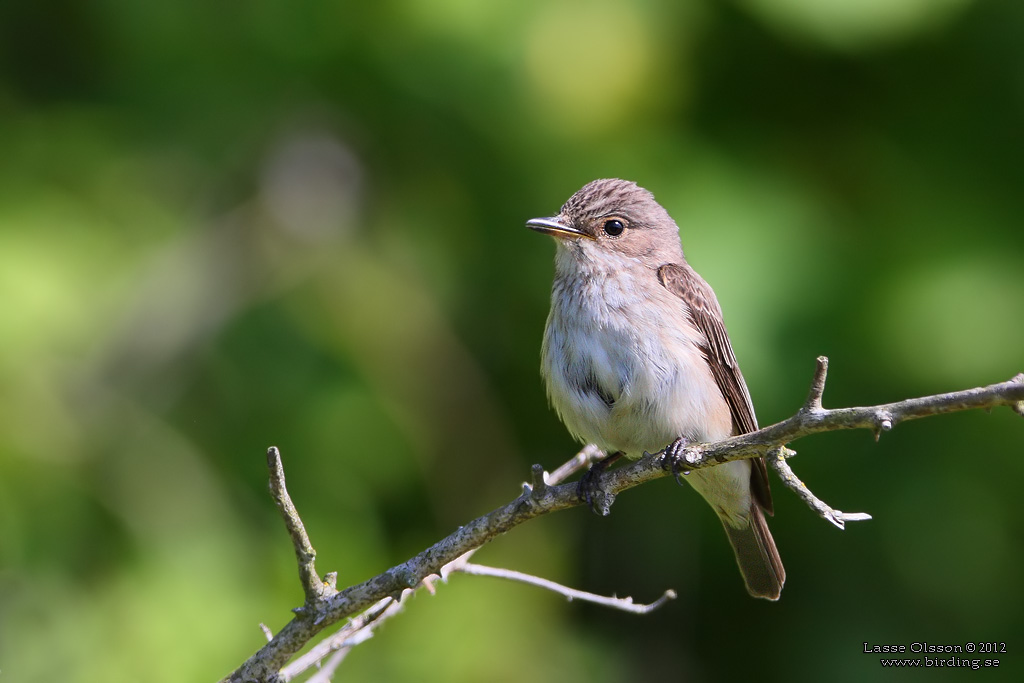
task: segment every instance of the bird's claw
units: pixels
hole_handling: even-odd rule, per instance
[[[661,459],[661,466],[664,470],[669,471],[673,474],[676,482],[679,486],[683,486],[681,475],[686,476],[691,472],[687,468],[688,462],[685,455],[685,449],[689,442],[684,437],[679,437],[664,449]]]
[[[604,472],[612,462],[618,459],[619,454],[614,454],[594,464],[580,479],[577,488],[577,494],[580,500],[585,503],[592,512],[601,516],[607,516],[615,499],[615,494],[605,489],[601,480]]]

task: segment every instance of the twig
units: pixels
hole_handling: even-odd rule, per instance
[[[547,477],[546,483],[550,485],[557,485],[569,478],[577,472],[588,469],[594,463],[606,457],[603,451],[593,444],[588,444],[574,457],[559,467]]]
[[[640,604],[634,603],[631,597],[620,598],[603,596],[570,588],[546,579],[513,570],[503,569],[472,563],[466,563],[455,571],[467,574],[479,576],[490,576],[524,583],[546,589],[564,596],[570,601],[575,600],[580,600],[635,614],[646,614],[659,608],[666,602],[677,597],[675,591],[667,590],[655,602],[648,604]]]
[[[298,572],[305,596],[306,605],[310,605],[324,598],[337,593],[336,589],[320,580],[315,569],[316,552],[311,543],[301,519],[287,491],[283,467],[279,451],[276,447],[270,447],[267,453],[267,460],[269,472],[269,488],[292,540],[298,564]]]
[[[865,513],[844,513],[831,507],[812,493],[803,481],[799,479],[785,459],[797,454],[781,444],[764,457],[766,461],[776,472],[785,486],[791,490],[824,519],[841,529],[845,529],[845,522],[870,520],[871,516]],[[798,415],[817,417],[826,412],[822,402],[827,376],[828,358],[820,355],[816,360],[816,367],[808,396]],[[891,429],[892,425],[890,416],[886,415],[879,421],[874,437],[878,441],[881,431]]]
[[[784,447],[779,447],[766,457],[766,461],[778,474],[783,483],[824,519],[841,529],[845,529],[845,523],[849,521],[863,521],[872,519],[871,515],[864,513],[844,513],[831,507],[815,496],[809,489],[795,474],[785,459],[796,453]]]
[[[403,605],[389,597],[380,601],[350,621],[333,635],[317,644],[309,651],[281,670],[278,679],[283,683],[290,681],[313,666],[317,665],[326,657],[330,656],[329,661],[321,667],[320,677],[325,670],[333,671],[352,648],[373,636],[373,628],[401,611]],[[323,681],[330,681],[329,675]],[[312,683],[315,676],[306,683]]]
[[[1013,406],[1024,401],[1024,373],[1008,381],[967,390],[917,398],[875,406],[809,410],[805,406],[792,417],[757,431],[708,444],[704,443],[689,445],[684,449],[688,464],[695,469],[720,463],[766,455],[774,448],[811,435],[831,431],[858,429],[866,429],[876,433],[888,431],[901,422],[933,415],[976,409],[989,409],[1001,406]],[[822,373],[820,362],[814,379]]]
[[[551,473],[546,472],[540,464],[534,464],[531,468],[531,482],[523,484],[523,495],[536,499],[545,497],[548,486],[556,486],[579,471],[587,469],[595,462],[601,460],[605,453],[594,444],[588,444],[572,458],[564,463]],[[479,547],[474,547],[440,568],[438,574],[445,583],[451,573],[461,572],[463,568]],[[433,594],[434,590],[428,576],[425,587]]]
[[[336,670],[351,648],[345,648],[345,649],[334,652],[325,664],[323,664],[319,671],[308,679],[305,683],[330,683]]]
[[[569,601],[576,599],[636,614],[646,614],[661,607],[665,602],[676,597],[676,593],[669,589],[652,604],[636,604],[631,597],[622,598],[603,596],[571,588],[546,579],[514,570],[500,568],[468,562],[478,548],[474,548],[445,565],[439,573],[445,582],[451,573],[461,573],[480,576],[488,576],[526,583],[564,595]],[[531,483],[524,486],[524,494],[536,498],[544,496],[548,486],[557,485],[577,472],[588,468],[595,462],[604,458],[605,453],[594,444],[588,444],[574,457],[549,474],[538,463],[531,467]]]
[[[405,562],[359,584],[335,592],[317,580],[312,561],[315,556],[302,528],[292,506],[292,515],[281,509],[294,541],[305,592],[324,590],[323,596],[296,611],[296,617],[224,681],[281,682],[279,671],[299,649],[326,627],[363,610],[386,597],[398,598],[404,590],[418,588],[425,578],[439,573],[445,565],[531,518],[579,505],[575,484],[528,486],[518,498],[472,521]],[[866,429],[879,433],[909,419],[964,410],[1007,406],[1024,415],[1024,374],[1005,382],[969,390],[918,398],[872,407],[817,409],[814,397],[823,393],[826,364],[820,360],[808,401],[794,417],[754,432],[714,443],[687,445],[685,454],[693,469],[746,458],[770,455],[773,450],[808,435],[843,429]],[[602,486],[613,494],[670,474],[660,466],[656,453],[604,474]],[[273,477],[276,459],[268,456]],[[784,468],[784,480],[793,473]],[[852,517],[844,516],[842,521],[852,521]]]
[[[279,680],[286,683],[314,666],[320,666],[319,671],[306,682],[330,681],[334,672],[351,648],[372,637],[375,628],[385,620],[401,611],[402,603],[388,596],[352,620],[332,636],[323,640],[309,651],[281,670]],[[526,485],[525,492],[541,496],[548,483],[557,484],[603,457],[603,452],[595,446],[589,445],[550,475],[539,465],[532,466],[532,485]],[[573,593],[572,597],[640,614],[660,607],[669,598],[674,598],[676,593],[669,591],[652,605],[634,605],[631,598],[620,599],[604,597],[547,583]],[[473,548],[441,568],[439,574],[445,582],[451,573],[460,573],[499,576],[510,571],[473,564],[468,561],[479,548]],[[283,469],[277,449],[273,447],[274,460],[270,463],[272,486],[277,501],[279,489],[286,506],[292,504],[284,487]],[[297,536],[305,548],[309,542],[300,521],[293,539]],[[331,588],[335,588],[337,573],[332,572],[325,575],[324,582]],[[433,593],[432,576],[428,576],[419,584]],[[285,515],[286,524],[292,529],[292,520],[299,518],[291,505],[292,514]],[[273,638],[268,629],[263,627],[269,641]],[[301,572],[302,562],[308,555],[299,556]],[[537,577],[529,577],[538,582],[546,581]],[[466,566],[473,567],[475,571],[466,571]]]
[[[822,410],[822,398],[824,391],[828,366],[828,358],[824,356],[819,356],[816,360],[817,366],[808,397],[801,411],[813,412]]]

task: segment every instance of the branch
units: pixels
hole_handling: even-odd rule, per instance
[[[634,614],[647,614],[659,608],[668,601],[677,598],[675,591],[667,590],[655,602],[648,604],[636,604],[631,597],[621,598],[605,596],[570,588],[550,580],[513,570],[492,567],[468,562],[478,548],[474,548],[442,567],[439,573],[445,582],[450,574],[460,573],[478,576],[489,576],[519,582],[538,587],[563,595],[570,601],[575,599]],[[541,466],[535,464],[532,468],[532,486],[525,489],[534,491],[538,495],[543,495],[545,487],[559,484],[566,479],[581,470],[589,468],[592,463],[603,459],[604,453],[593,444],[589,444],[575,456],[550,474],[544,472]]]
[[[578,454],[555,470],[543,480],[543,484],[556,485],[566,480],[577,472],[589,469],[592,464],[604,458],[605,454],[596,445],[588,444]],[[534,479],[534,489],[539,486]],[[534,472],[539,466],[534,465]]]
[[[352,648],[373,636],[373,628],[402,610],[402,604],[389,597],[379,601],[369,609],[350,621],[336,633],[317,644],[309,651],[281,670],[279,680],[283,682],[290,681],[330,655],[330,659],[315,676],[311,677],[307,683],[311,683],[315,680],[329,681],[333,672]]]
[[[833,508],[814,495],[804,483],[798,478],[785,459],[797,453],[785,447],[778,447],[766,459],[767,463],[776,471],[785,485],[796,493],[803,501],[823,518],[843,530],[847,521],[861,521],[870,520],[871,516],[865,513],[845,513]]]
[[[283,472],[279,474],[281,499],[271,484],[294,542],[307,601],[289,624],[224,681],[255,681],[273,683],[284,681],[282,667],[308,642],[324,628],[360,612],[389,597],[397,603],[405,590],[417,588],[448,564],[531,518],[580,505],[575,484],[549,485],[539,465],[534,467],[532,484],[525,484],[521,496],[474,520],[412,558],[368,580],[339,591],[315,579],[315,555],[283,486]],[[785,462],[780,448],[797,439],[817,433],[847,429],[869,429],[877,435],[907,420],[958,411],[1008,406],[1024,416],[1024,374],[990,386],[868,407],[824,409],[821,405],[828,359],[818,358],[818,365],[807,401],[793,417],[757,431],[710,444],[696,444],[685,447],[684,456],[691,470],[745,458],[767,457],[787,485],[819,512],[839,527],[839,522],[865,518],[834,511],[809,493]],[[612,495],[669,474],[662,466],[657,453],[605,473],[602,479],[603,488]],[[273,448],[268,455],[273,478],[280,462]],[[818,501],[825,509],[816,508],[812,501]]]
[[[306,605],[311,605],[324,598],[337,593],[336,588],[328,582],[320,581],[315,568],[316,552],[311,543],[301,519],[286,489],[284,473],[279,451],[276,447],[270,447],[267,453],[267,461],[270,474],[269,488],[292,540],[298,564],[298,570],[305,596]]]
[[[570,588],[546,579],[513,570],[502,569],[466,562],[451,571],[479,576],[488,576],[515,581],[542,588],[565,596],[569,601],[580,600],[635,614],[647,614],[659,608],[666,602],[677,597],[675,591],[667,590],[655,602],[648,604],[636,604],[631,597],[620,598],[603,596]]]

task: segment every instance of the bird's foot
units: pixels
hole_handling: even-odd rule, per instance
[[[615,494],[606,490],[601,481],[602,475],[608,467],[622,456],[621,451],[610,455],[592,465],[579,481],[577,489],[577,494],[580,500],[586,503],[590,510],[596,514],[603,516],[610,514],[610,509],[615,499]]]
[[[692,464],[687,458],[685,450],[690,441],[683,437],[679,437],[668,446],[664,450],[661,456],[661,468],[672,473],[678,485],[683,486],[681,475],[685,476],[690,473],[688,466]]]

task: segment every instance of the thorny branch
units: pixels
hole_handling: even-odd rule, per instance
[[[575,484],[560,484],[563,478],[584,468],[601,453],[590,446],[551,475],[546,475],[541,467],[534,465],[531,483],[523,485],[523,493],[514,500],[466,524],[409,560],[368,580],[339,591],[335,587],[333,573],[320,582],[315,569],[315,553],[286,490],[279,455],[275,447],[267,453],[271,475],[271,489],[293,541],[306,600],[302,607],[295,609],[295,618],[221,683],[280,683],[290,680],[305,668],[298,668],[313,651],[286,667],[294,655],[320,631],[348,617],[350,621],[338,632],[315,647],[317,663],[333,652],[319,678],[324,681],[351,646],[372,634],[372,625],[398,611],[403,594],[431,584],[431,579],[476,566],[467,561],[474,550],[525,521],[541,515],[580,505]],[[762,455],[779,474],[783,482],[821,516],[842,529],[845,522],[870,518],[862,513],[842,513],[816,498],[791,470],[785,459],[794,453],[785,445],[811,434],[848,429],[869,429],[878,437],[901,422],[937,414],[1007,406],[1024,417],[1024,372],[1008,381],[979,388],[912,399],[877,406],[825,409],[822,404],[828,361],[820,356],[808,398],[795,416],[757,431],[710,444],[688,445],[683,453],[689,470]],[[671,473],[661,467],[661,451],[604,474],[602,484],[609,496]],[[486,569],[486,573],[534,583],[545,581],[506,570]],[[571,598],[601,598],[555,585],[549,587]],[[653,606],[672,596],[665,594]]]

